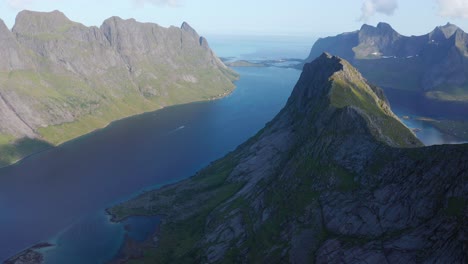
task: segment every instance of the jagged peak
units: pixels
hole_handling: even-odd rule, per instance
[[[382,30],[392,30],[392,31],[394,30],[391,26],[390,24],[384,22],[380,22],[377,24],[377,28],[381,29]]]
[[[365,24],[362,25],[360,31],[360,33],[381,34],[394,34],[394,33],[398,34],[391,26],[390,24],[383,22],[379,22],[375,27],[371,25]]]
[[[204,48],[209,49],[209,45],[207,39],[201,36],[199,39],[199,43],[201,47],[202,46]]]
[[[346,60],[340,57],[332,55],[327,52],[325,52],[315,60],[309,63],[304,66],[303,74],[317,80],[327,80],[331,84],[339,83],[342,84],[347,84],[342,88],[346,89],[351,88],[349,89],[359,88],[361,93],[368,94],[371,99],[378,102],[383,101],[386,105],[386,99],[382,91],[378,88],[368,83],[368,81],[363,77],[361,73]],[[333,85],[323,86],[326,90],[322,91],[322,95],[332,96]],[[335,106],[341,105],[337,101]],[[330,98],[332,103],[335,98]],[[352,94],[356,94],[355,90]]]
[[[137,21],[134,18],[124,19],[118,16],[112,16],[103,21],[103,26],[104,24],[108,24],[112,23],[114,24],[127,23],[141,23]]]
[[[288,105],[293,105],[293,107],[299,111],[307,111],[309,104],[313,101],[321,100],[329,93],[331,86],[330,78],[337,72],[343,70],[342,59],[336,56],[334,56],[326,52],[324,53],[311,62],[305,64],[298,82],[294,88],[292,93],[288,101]]]
[[[181,29],[189,31],[194,30],[189,24],[188,22],[184,21],[181,25],[180,29],[181,27]]]
[[[104,35],[110,43],[112,45],[116,44],[119,34],[122,36],[125,35],[128,37],[128,35],[134,33],[135,29],[135,25],[141,25],[146,24],[135,20],[134,18],[124,19],[118,16],[113,16],[104,20],[99,28]],[[157,25],[158,24],[148,23],[149,24]],[[121,34],[118,32],[126,32]]]
[[[363,24],[360,29],[360,31],[371,29],[375,29],[375,27],[371,25],[365,24]]]
[[[134,18],[124,19],[118,16],[113,16],[104,20],[100,27],[101,30],[105,33],[110,34],[112,30],[117,30],[117,28],[125,27],[128,25],[139,24],[143,24],[143,23],[136,21]]]
[[[118,16],[112,16],[108,18],[103,21],[103,25],[105,23],[112,22],[123,21],[125,20]]]
[[[443,38],[447,39],[453,36],[456,32],[462,30],[456,25],[448,22],[446,25],[441,26],[437,26],[430,34],[431,39]]]
[[[184,21],[181,26],[180,29],[189,33],[194,36],[194,37],[199,38],[199,36],[197,32],[186,22]]]
[[[49,12],[40,12],[34,11],[24,10],[19,12],[16,18],[14,27],[13,27],[12,31],[17,33],[30,34],[35,34],[39,33],[48,32],[60,31],[73,24],[77,24],[66,17],[65,14],[57,10]]]
[[[0,19],[0,39],[5,37],[5,35],[9,35],[11,33],[10,31],[2,19]]]
[[[421,144],[410,130],[406,128],[392,112],[384,95],[381,89],[368,83],[358,70],[345,60],[337,56],[334,56],[328,53],[324,53],[310,63],[305,64],[301,76],[290,97],[287,104],[287,108],[307,115],[311,113],[315,113],[323,111],[336,111],[331,109],[353,109],[353,112],[358,113],[367,122],[369,130],[377,140],[384,142],[389,145],[402,147],[415,146],[421,146]]]

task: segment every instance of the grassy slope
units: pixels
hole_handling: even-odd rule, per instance
[[[36,139],[24,138],[16,140],[11,136],[3,134],[0,134],[0,168],[11,164],[32,153],[38,152],[47,149],[53,146],[47,142],[40,140]]]
[[[178,216],[170,215],[171,207],[186,206],[187,201],[197,205],[195,210],[192,208],[182,209],[181,211],[190,216],[182,220],[174,221],[163,225],[160,231],[160,236],[159,247],[145,249],[143,258],[128,263],[191,263],[198,254],[194,245],[202,238],[204,232],[205,220],[212,211],[219,205],[237,192],[242,188],[242,184],[226,182],[227,178],[239,161],[232,155],[227,155],[225,158],[217,161],[197,174],[188,181],[189,184],[183,185],[186,181],[163,188],[155,194],[149,193],[141,196],[136,199],[150,200],[152,207],[128,207],[124,205],[119,205],[107,210],[113,215],[113,219],[118,221],[130,215],[145,215],[164,214],[168,212],[167,218],[177,218]],[[183,189],[179,189],[178,186],[183,186]],[[174,260],[178,260],[175,262],[170,262]],[[166,206],[171,203],[170,207]]]
[[[370,126],[371,133],[384,142],[386,142],[385,138],[389,138],[400,147],[408,146],[405,140],[412,137],[410,131],[400,122],[395,118],[392,117],[389,109],[384,108],[385,102],[378,98],[367,83],[362,79],[355,78],[351,80],[346,80],[337,76],[334,81],[330,96],[331,100],[331,104],[338,108],[342,108],[346,106],[352,106],[357,107],[365,112],[369,118],[368,122],[375,123],[375,127],[382,128],[375,132]],[[357,71],[349,65],[347,67],[351,71]],[[351,76],[358,76],[356,72]]]

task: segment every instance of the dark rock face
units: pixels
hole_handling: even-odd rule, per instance
[[[348,62],[328,54],[324,54],[306,66],[285,107],[264,129],[233,152],[209,166],[190,179],[142,195],[130,201],[109,209],[115,220],[134,214],[160,214],[166,216],[155,248],[148,248],[154,258],[169,263],[174,261],[215,263],[222,261],[237,263],[281,262],[304,263],[416,263],[463,263],[467,261],[468,145],[424,147],[407,128],[398,121],[388,106],[381,90],[369,84]]]
[[[430,92],[436,91],[451,94],[453,90],[458,88],[466,90],[468,83],[467,67],[468,63],[468,35],[462,30],[453,24],[449,24],[435,28],[432,32],[422,36],[403,36],[396,32],[389,24],[379,23],[376,27],[364,25],[357,31],[320,39],[315,43],[306,62],[310,62],[323,52],[330,52],[348,60],[360,70],[366,78],[379,85],[389,87]]]

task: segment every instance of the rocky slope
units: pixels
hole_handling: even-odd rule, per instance
[[[424,147],[412,133],[392,113],[381,90],[367,82],[356,69],[343,59],[323,53],[319,58],[305,65],[301,76],[283,110],[255,136],[224,157],[185,181],[148,192],[108,210],[116,222],[130,215],[163,215],[163,224],[150,240],[140,245],[138,251],[132,241],[132,250],[122,250],[123,260],[132,263],[261,263],[269,262],[314,263],[466,263],[468,259],[467,237],[468,209],[468,145],[457,145]]]
[[[366,78],[380,86],[412,90],[418,90],[424,92],[429,97],[443,100],[460,101],[468,101],[468,34],[453,24],[437,27],[430,33],[420,36],[402,36],[386,23],[379,23],[376,27],[364,25],[357,31],[320,39],[315,43],[306,61],[310,62],[325,51],[338,55],[348,60],[363,73]]]
[[[8,163],[34,148],[50,144],[58,144],[106,125],[113,120],[174,104],[210,99],[222,96],[228,93],[234,88],[232,81],[236,78],[236,74],[227,68],[210,49],[206,39],[199,36],[195,30],[185,23],[179,28],[174,27],[164,28],[152,23],[141,23],[132,19],[126,20],[116,17],[106,19],[100,27],[88,27],[70,20],[62,13],[58,11],[47,13],[23,11],[18,14],[14,27],[11,31],[0,21],[0,132],[0,163]],[[26,139],[32,147],[22,144]]]

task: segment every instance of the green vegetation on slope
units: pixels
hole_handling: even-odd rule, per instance
[[[32,153],[35,153],[52,147],[53,146],[49,143],[41,140],[28,138],[15,139],[14,137],[8,135],[4,135],[0,134],[0,168],[11,164]]]
[[[400,121],[395,118],[383,99],[378,97],[372,89],[381,90],[376,87],[372,88],[361,76],[357,74],[357,71],[348,64],[346,67],[352,72],[345,77],[340,75],[333,78],[333,82],[330,97],[330,101],[333,106],[340,108],[351,106],[355,107],[363,111],[364,115],[368,117],[368,122],[371,133],[382,141],[389,143],[390,141],[399,146],[404,148],[408,144],[407,139],[412,138],[411,133]]]
[[[108,209],[114,220],[118,221],[132,215],[147,215],[162,214],[170,219],[181,218],[181,220],[175,221],[168,221],[162,227],[159,234],[158,247],[145,249],[144,257],[135,262],[129,263],[167,263],[174,259],[179,261],[171,263],[189,263],[194,261],[198,255],[197,252],[196,243],[201,239],[204,232],[206,218],[216,207],[239,191],[244,185],[240,183],[226,182],[227,178],[237,163],[237,159],[231,155],[227,155],[225,159],[219,160],[200,172],[195,176],[189,179],[189,183],[187,188],[179,189],[180,183],[175,185],[166,187],[157,192],[152,192],[144,194],[136,199],[145,201],[149,199],[150,207],[142,207],[139,203],[134,207],[123,204]],[[181,206],[179,211],[174,215],[172,209]],[[195,207],[186,207],[187,203],[195,205]],[[165,212],[172,212],[166,216]]]

